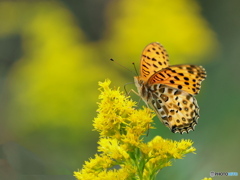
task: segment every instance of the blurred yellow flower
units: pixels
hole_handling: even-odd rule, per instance
[[[200,4],[195,0],[177,0],[167,1],[163,0],[137,1],[122,0],[120,1],[111,1],[108,8],[107,15],[108,21],[110,25],[106,34],[107,38],[105,49],[113,54],[119,54],[119,49],[125,53],[120,54],[118,58],[122,60],[129,60],[129,57],[138,57],[139,55],[136,49],[140,49],[146,44],[151,42],[160,41],[167,48],[170,55],[175,64],[202,61],[211,54],[217,50],[218,43],[216,35],[209,25],[209,24],[202,14]],[[125,49],[129,49],[126,52]]]
[[[172,159],[181,159],[184,155],[195,151],[196,149],[192,147],[193,142],[189,140],[174,141],[165,139],[157,135],[154,139],[147,143],[143,143],[144,134],[149,128],[153,128],[150,123],[152,123],[153,113],[150,109],[146,108],[137,110],[135,109],[136,103],[129,98],[125,96],[123,92],[120,92],[118,88],[113,89],[109,88],[110,80],[107,80],[99,83],[101,93],[99,97],[101,101],[99,104],[98,115],[94,120],[94,129],[100,133],[99,145],[98,150],[101,153],[94,156],[96,157],[86,162],[82,169],[77,172],[74,172],[74,176],[79,180],[86,180],[91,179],[95,180],[106,179],[139,179],[144,180],[155,179],[158,172],[163,168],[171,165]]]
[[[212,178],[208,178],[205,177],[205,178],[201,180],[212,180]]]

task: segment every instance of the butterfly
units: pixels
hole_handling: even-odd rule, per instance
[[[151,107],[155,111],[162,123],[170,129],[174,133],[179,133],[183,134],[185,132],[187,133],[194,130],[199,118],[199,107],[196,99],[194,96],[198,94],[200,90],[201,86],[201,82],[206,78],[206,73],[205,69],[201,66],[193,65],[179,65],[169,66],[169,57],[166,51],[162,45],[156,42],[154,42],[146,46],[142,53],[140,67],[140,75],[134,77],[134,81],[138,91],[139,96],[142,98],[145,103]]]

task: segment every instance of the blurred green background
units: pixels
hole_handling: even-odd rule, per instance
[[[123,89],[124,84],[133,81],[133,74],[108,60],[112,58],[132,70],[132,61],[139,65],[141,52],[148,43],[157,41],[164,45],[170,56],[170,64],[198,64],[206,67],[208,78],[203,82],[201,93],[197,97],[201,109],[199,123],[194,132],[182,135],[172,133],[155,117],[156,129],[150,131],[147,139],[151,139],[156,135],[177,140],[182,138],[192,139],[197,150],[197,154],[191,154],[182,160],[175,161],[172,167],[165,168],[158,174],[158,179],[195,180],[209,177],[210,171],[221,172],[240,172],[239,140],[240,132],[238,128],[240,124],[238,117],[240,104],[239,93],[240,88],[239,77],[240,11],[240,0],[174,0],[170,1],[160,0],[139,1],[119,0],[63,0],[59,1],[0,1],[0,141],[1,145],[0,154],[0,176],[9,179],[18,177],[25,180],[37,177],[44,180],[50,177],[58,179],[75,179],[72,175],[74,171],[82,168],[83,163],[96,153],[98,134],[92,130],[92,121],[96,114],[98,95],[98,81],[103,81],[108,77],[112,82],[112,87],[119,86]],[[135,88],[133,84],[126,88]],[[214,179],[224,179],[218,176]],[[240,177],[230,177],[235,180]]]

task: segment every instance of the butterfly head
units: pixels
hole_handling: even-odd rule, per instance
[[[137,85],[138,83],[139,86],[143,85],[145,81],[139,76],[135,76],[134,79],[135,84]]]
[[[148,87],[145,80],[140,77],[142,76],[135,76],[134,79],[135,84],[137,88],[139,96],[143,99],[143,100],[148,106]]]
[[[144,79],[140,76],[135,76],[134,78],[134,82],[137,88],[140,95],[142,95],[142,92],[141,94],[143,87],[145,90],[146,86],[146,82],[145,79]]]

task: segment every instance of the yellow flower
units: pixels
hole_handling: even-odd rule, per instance
[[[101,138],[98,143],[100,146],[98,147],[98,151],[109,156],[115,160],[117,161],[119,160],[128,159],[129,157],[129,155],[125,149],[126,148],[122,145],[120,143],[117,139],[105,138]]]
[[[201,180],[212,180],[212,178],[208,178],[205,177],[205,178]]]
[[[135,107],[137,102],[133,102],[130,98],[125,96],[123,92],[120,92],[118,88],[113,89],[109,88],[110,80],[105,80],[107,81],[99,83],[101,93],[99,99],[102,101],[99,103],[98,114],[93,123],[94,129],[99,132],[100,136],[98,150],[100,154],[94,156],[96,158],[91,159],[85,163],[82,169],[77,172],[74,172],[74,176],[79,180],[86,180],[90,179],[97,180],[119,179],[124,180],[130,179],[153,180],[161,169],[172,165],[172,159],[181,159],[184,155],[196,151],[192,146],[193,142],[189,140],[174,141],[165,139],[159,136],[157,136],[147,143],[142,142],[145,136],[145,132],[155,127],[151,126],[154,115],[152,110],[145,108],[137,110]]]
[[[93,122],[94,129],[100,133],[100,136],[112,136],[118,138],[119,138],[119,136],[122,132],[120,131],[124,130],[124,126],[126,126],[126,121],[128,116],[131,115],[134,110],[134,106],[136,105],[136,102],[134,102],[127,97],[126,97],[122,94],[124,93],[119,91],[119,88],[115,90],[113,90],[109,88],[110,82],[110,80],[106,80],[105,82],[101,82],[98,84],[102,87],[100,89],[101,93],[99,97],[101,101],[101,103],[99,103],[98,114],[97,118],[94,119],[94,124]]]

